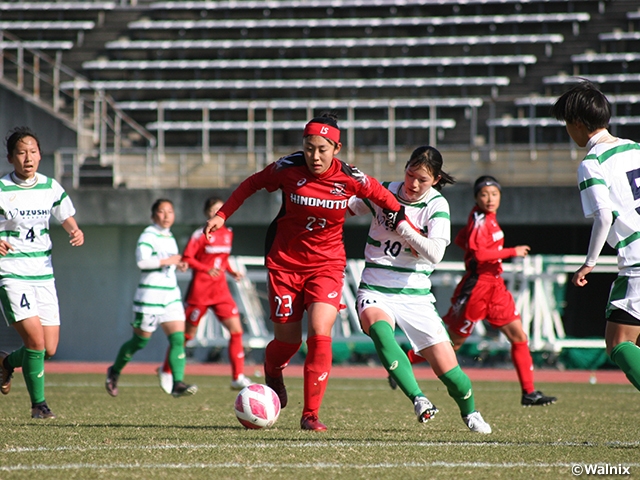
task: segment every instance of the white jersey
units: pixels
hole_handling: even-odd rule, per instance
[[[0,236],[13,246],[14,250],[10,250],[6,256],[0,258],[0,284],[5,285],[15,282],[41,283],[45,281],[54,281],[54,276],[51,258],[52,244],[49,231],[49,222],[52,214],[61,224],[76,213],[72,202],[61,185],[55,180],[36,172],[36,182],[28,186],[21,186],[14,182],[10,173],[0,179]]]
[[[614,219],[607,238],[607,243],[617,250],[618,264],[620,275],[640,277],[640,145],[630,140],[616,138],[615,142],[594,144],[578,168],[578,181],[584,215],[592,218],[597,211],[604,208],[612,210]]]
[[[349,209],[358,216],[368,213],[373,215],[365,249],[365,266],[359,288],[377,291],[382,293],[406,295],[430,295],[435,302],[435,299],[431,293],[431,282],[429,277],[436,265],[421,256],[416,257],[406,240],[396,232],[387,230],[379,218],[382,218],[382,209],[366,199],[352,197],[349,201]],[[448,201],[435,188],[431,188],[425,198],[416,203],[409,204],[398,197],[398,191],[403,182],[386,182],[382,184],[396,196],[400,204],[404,205],[406,217],[419,229],[424,236],[442,239],[449,245],[451,227]]]
[[[176,265],[170,265],[148,270],[142,270],[141,278],[134,297],[133,311],[148,314],[162,314],[168,305],[175,302],[181,302],[181,293],[177,283],[175,271]],[[160,260],[168,258],[179,253],[178,246],[173,235],[169,229],[163,229],[154,224],[146,227],[138,240],[136,251],[136,262],[156,258]]]

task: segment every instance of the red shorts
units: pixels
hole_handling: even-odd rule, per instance
[[[480,277],[466,274],[456,288],[452,301],[452,305],[443,319],[451,332],[463,337],[468,337],[472,332],[476,322],[487,320],[492,327],[499,328],[521,318],[517,309],[512,295],[507,288],[502,277]]]
[[[322,271],[306,272],[295,272],[272,270],[268,270],[268,285],[271,321],[282,324],[301,321],[305,310],[311,303],[327,303],[333,305],[338,310],[346,307],[341,304],[343,281],[344,283],[344,269],[322,269]]]
[[[205,305],[187,304],[185,308],[186,322],[196,327],[198,326],[201,319],[206,313],[208,308],[211,308],[218,320],[222,321],[238,315],[239,313],[236,303],[230,295],[222,298],[214,304],[210,305]]]

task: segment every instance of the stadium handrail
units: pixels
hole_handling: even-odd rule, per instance
[[[613,83],[627,83],[640,82],[640,73],[630,73],[628,74],[621,73],[617,74],[599,74],[593,75],[587,74],[579,77],[567,75],[560,75],[544,77],[542,81],[546,85],[563,85],[576,83],[584,78],[598,84]]]
[[[575,63],[610,62],[634,62],[640,60],[640,53],[632,52],[608,53],[598,53],[590,52],[588,53],[572,55],[570,60]]]
[[[599,41],[608,41],[631,40],[636,40],[640,39],[640,32],[633,31],[635,32],[614,32],[602,33],[598,35]]]
[[[318,68],[341,67],[381,67],[418,66],[457,66],[531,65],[537,63],[536,55],[512,55],[486,56],[405,57],[332,58],[274,59],[210,60],[206,59],[194,60],[92,60],[83,63],[83,68],[88,70],[93,69],[143,70],[154,69],[214,69],[233,68],[237,69],[254,68]]]
[[[24,21],[0,20],[0,30],[83,30],[92,30],[95,26],[95,22],[91,21]]]
[[[270,89],[337,88],[395,88],[418,87],[493,86],[507,86],[510,82],[509,77],[496,76],[479,77],[428,77],[410,78],[338,79],[334,78],[330,79],[244,80],[128,80],[99,81],[81,80],[61,83],[61,88],[65,90],[77,89],[114,90],[140,89],[153,90],[204,89],[216,90],[231,89]]]
[[[70,41],[59,41],[37,40],[27,40],[25,41],[0,41],[0,49],[15,49],[22,48],[42,50],[70,50],[74,44]]]
[[[141,40],[119,39],[105,43],[105,47],[110,50],[155,49],[213,49],[262,48],[266,49],[275,48],[343,48],[366,47],[405,47],[451,45],[482,45],[542,43],[549,44],[560,44],[564,42],[564,36],[560,34],[533,34],[529,35],[490,35],[468,36],[452,36],[440,37],[436,36],[414,37],[340,38],[292,38],[270,39],[209,39],[187,40]]]

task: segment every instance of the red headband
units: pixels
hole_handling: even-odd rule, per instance
[[[336,143],[336,144],[340,142],[340,130],[336,128],[326,124],[319,123],[309,122],[305,127],[303,134],[303,138],[310,135],[318,135],[331,140]]]

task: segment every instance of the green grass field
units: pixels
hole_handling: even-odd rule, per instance
[[[287,379],[290,401],[273,428],[259,431],[245,430],[234,417],[233,404],[236,393],[228,388],[228,377],[191,377],[201,388],[195,397],[175,399],[161,392],[153,375],[122,375],[119,396],[111,399],[104,390],[102,375],[78,374],[47,374],[47,400],[58,418],[53,420],[31,420],[28,396],[20,373],[16,373],[11,394],[0,399],[2,425],[0,445],[0,479],[30,478],[65,479],[77,478],[192,479],[232,478],[279,479],[387,478],[391,479],[466,478],[524,478],[547,479],[572,478],[572,464],[603,464],[628,466],[632,477],[640,478],[640,397],[632,385],[537,384],[545,392],[560,397],[556,405],[540,408],[520,407],[518,383],[474,382],[477,407],[495,431],[489,436],[469,432],[443,386],[438,381],[421,381],[424,390],[441,412],[426,425],[416,422],[411,402],[398,391],[390,390],[385,380],[357,379],[331,379],[320,416],[330,429],[322,433],[299,430],[303,382],[298,378]]]

